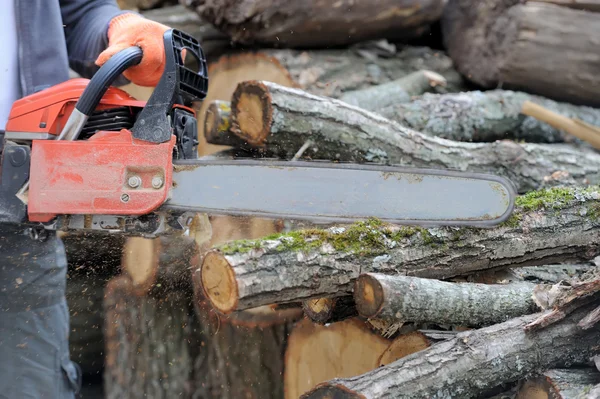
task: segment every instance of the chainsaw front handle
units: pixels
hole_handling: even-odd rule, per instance
[[[82,95],[79,99],[75,106],[78,111],[87,116],[91,115],[98,105],[101,99],[113,82],[127,69],[140,63],[143,56],[143,52],[141,48],[137,46],[133,46],[120,51],[113,55],[96,73],[89,82]]]
[[[120,51],[112,56],[96,73],[91,79],[83,92],[63,129],[57,138],[59,140],[73,141],[77,139],[89,117],[94,111],[102,98],[112,83],[127,69],[132,66],[139,64],[143,56],[143,50],[137,46],[133,46]]]

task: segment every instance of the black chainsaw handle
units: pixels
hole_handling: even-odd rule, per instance
[[[90,80],[82,95],[76,103],[75,108],[84,115],[89,116],[93,113],[102,98],[112,83],[126,70],[131,67],[140,63],[143,56],[143,52],[141,48],[137,46],[133,46],[118,52],[108,59]]]

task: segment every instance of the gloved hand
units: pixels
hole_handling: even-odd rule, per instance
[[[165,67],[165,52],[163,38],[164,32],[170,28],[162,24],[144,18],[136,14],[126,13],[113,18],[109,23],[108,34],[109,43],[107,48],[99,56],[96,61],[96,65],[101,66],[111,57],[118,52],[124,49],[135,45],[140,47],[143,51],[143,56],[141,62],[137,65],[129,68],[122,74],[133,83],[142,86],[156,86],[160,79]]]

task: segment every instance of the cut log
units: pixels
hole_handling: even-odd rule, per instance
[[[215,248],[204,257],[201,268],[201,286],[214,307],[224,313],[270,304],[292,302],[322,297],[336,297],[350,294],[355,280],[361,273],[379,273],[443,279],[485,270],[591,260],[600,253],[600,222],[597,211],[600,192],[597,187],[585,188],[557,188],[535,191],[517,198],[515,210],[511,218],[501,225],[491,229],[465,228],[458,229],[450,227],[430,229],[392,226],[373,220],[339,228],[297,231],[263,239],[229,243]]]
[[[196,269],[199,262],[199,250],[196,242],[193,238],[182,235],[167,236],[151,239],[140,237],[130,237],[124,247],[122,265],[123,270],[132,280],[134,292],[138,295],[146,295],[152,290],[175,290],[192,293],[191,276],[192,270]]]
[[[444,10],[442,28],[445,46],[460,72],[473,82],[485,88],[504,87],[542,95],[557,100],[593,106],[600,105],[597,93],[600,89],[600,78],[597,73],[600,62],[597,58],[588,56],[598,52],[598,44],[594,39],[600,36],[599,13],[561,6],[559,2],[552,4],[542,2],[510,0],[501,3],[493,2],[450,0]],[[565,56],[569,59],[568,63],[560,62]]]
[[[314,322],[320,324],[331,323],[341,321],[358,315],[353,296],[342,296],[344,297],[330,298],[317,298],[304,301],[303,300],[302,307],[306,316]]]
[[[519,144],[512,141],[499,141],[492,143],[464,143],[430,136],[407,128],[396,122],[384,118],[374,113],[354,107],[334,99],[313,95],[301,90],[287,87],[268,82],[248,81],[239,84],[232,98],[231,106],[232,132],[245,140],[252,146],[273,148],[282,157],[291,158],[309,138],[315,144],[306,152],[313,158],[354,162],[374,162],[430,168],[446,168],[463,171],[486,172],[510,178],[520,193],[540,188],[545,184],[546,177],[557,171],[566,171],[580,184],[587,182],[600,183],[600,156],[596,152],[579,150],[567,145]]]
[[[583,364],[600,349],[597,345],[598,330],[581,331],[575,324],[586,312],[582,308],[555,325],[533,333],[526,333],[523,327],[540,314],[527,315],[477,330],[461,332],[453,339],[437,343],[423,350],[372,371],[344,379],[336,378],[321,384],[300,398],[306,399],[327,398],[361,398],[374,399],[388,397],[412,399],[438,397],[476,398],[503,384],[514,382],[539,370],[564,367],[574,364]]]
[[[427,31],[430,25],[440,18],[444,4],[442,0],[404,0],[400,2],[389,0],[381,0],[374,2],[339,1],[335,2],[267,0],[268,1],[244,0],[234,2],[223,0],[186,0],[187,4],[195,9],[203,19],[212,23],[231,37],[233,41],[243,44],[262,44],[286,47],[330,47],[346,45],[367,40],[385,38],[397,40],[417,37]]]
[[[360,90],[344,93],[339,99],[349,104],[369,110],[376,111],[394,104],[408,102],[412,100],[414,96],[418,96],[431,90],[437,86],[446,86],[446,79],[441,75],[431,71],[421,70],[405,76],[397,80]]]
[[[188,345],[191,333],[189,315],[190,300],[186,294],[178,291],[166,291],[160,299],[149,296],[141,297],[134,295],[134,286],[128,276],[114,277],[107,285],[104,298],[105,320],[106,362],[104,377],[104,387],[106,398],[167,398],[188,396],[188,385],[191,374],[191,360]]]
[[[436,92],[457,91],[465,89],[462,78],[453,67],[452,61],[442,52],[425,47],[406,46],[400,51],[394,51],[381,57],[374,55],[370,57],[362,56],[359,52],[345,49],[331,50],[317,50],[263,49],[258,52],[247,52],[221,56],[218,61],[209,63],[210,82],[207,95],[198,112],[198,126],[203,128],[205,115],[208,107],[213,100],[230,101],[237,84],[249,80],[265,80],[289,87],[299,87],[312,93],[336,97],[347,91],[359,90],[399,79],[407,75],[423,69],[429,70],[441,75],[447,82],[445,87],[435,86]],[[201,131],[199,137],[199,155],[206,155],[222,150],[223,146],[207,145]]]
[[[394,339],[388,347],[382,354],[378,361],[378,367],[387,365],[399,359],[414,353],[425,349],[430,346],[430,341],[423,333],[416,331],[410,333],[401,335]]]
[[[245,142],[237,136],[230,132],[230,102],[226,101],[216,100],[209,104],[206,112],[204,126],[204,136],[207,142],[206,143],[223,146],[230,146],[236,148],[242,148],[246,147]]]
[[[422,278],[403,276],[393,276],[376,273],[367,273],[359,276],[355,283],[353,292],[357,310],[362,317],[398,322],[429,323],[459,325],[471,327],[481,327],[499,323],[515,317],[533,313],[541,310],[535,303],[532,298],[535,285],[530,283],[488,284],[454,283]]]
[[[376,111],[383,116],[396,121],[405,126],[430,135],[460,141],[489,142],[506,139],[522,140],[528,142],[555,143],[574,140],[573,138],[553,126],[521,113],[523,104],[528,101],[532,101],[569,118],[576,118],[591,124],[600,125],[600,110],[591,107],[577,106],[567,103],[554,101],[546,98],[525,93],[506,90],[491,90],[489,91],[470,91],[458,93],[436,94],[427,93],[407,103],[399,103]]]
[[[600,373],[596,370],[592,368],[584,368],[580,369],[555,369],[546,371],[535,377],[527,380],[518,391],[515,399],[587,399],[587,394],[595,385],[600,383]]]
[[[382,363],[393,361],[422,349],[428,344],[428,340],[423,336],[417,334],[402,336],[395,340],[386,339],[368,329],[364,323],[355,317],[331,324],[326,326],[312,323],[309,319],[305,319],[295,325],[290,334],[285,357],[285,399],[295,399],[318,384],[333,378],[349,377],[367,372],[379,367]]]
[[[193,398],[235,399],[240,398],[265,398],[284,399],[283,375],[285,350],[287,346],[287,338],[291,327],[301,314],[300,309],[293,318],[284,310],[273,315],[269,324],[265,324],[265,318],[258,312],[239,312],[229,317],[222,317],[213,312],[200,292],[195,292],[194,337],[192,341],[194,361],[191,391]],[[256,320],[252,322],[252,316],[256,316]]]

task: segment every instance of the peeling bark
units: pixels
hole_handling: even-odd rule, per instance
[[[338,1],[334,3],[318,1],[252,0],[188,0],[187,4],[195,9],[202,18],[212,23],[221,30],[228,33],[233,41],[245,44],[263,44],[285,47],[334,47],[378,38],[401,39],[412,38],[424,33],[432,23],[438,20],[443,12],[444,0],[404,0],[400,2],[391,0],[380,0],[373,2]]]
[[[506,90],[491,90],[489,91],[470,91],[458,93],[438,94],[427,93],[409,102],[395,104],[383,109],[377,110],[382,116],[394,120],[407,127],[434,136],[460,141],[489,142],[506,139],[523,140],[527,142],[554,143],[577,140],[564,132],[534,118],[520,113],[524,101],[531,101],[566,117],[576,118],[593,125],[600,125],[600,109],[564,103],[525,93]]]
[[[362,274],[356,281],[353,293],[359,315],[368,318],[375,318],[397,322],[449,324],[478,327],[499,323],[515,317],[533,313],[540,310],[532,299],[534,284],[526,283],[492,284],[454,283],[422,278],[402,276],[393,276],[376,273]]]
[[[489,229],[444,227],[428,229],[361,223],[340,228],[292,232],[268,239],[243,242],[232,242],[216,248],[204,257],[200,270],[203,289],[215,308],[224,313],[269,304],[292,302],[328,296],[332,297],[348,295],[356,278],[363,273],[377,273],[443,279],[485,270],[549,264],[553,263],[589,261],[600,253],[600,221],[597,216],[599,192],[594,189],[560,189],[556,188],[532,193],[518,198],[513,216],[502,225]]]
[[[446,48],[462,74],[470,80],[486,88],[504,87],[542,95],[556,100],[593,106],[600,106],[600,100],[597,94],[600,89],[600,77],[597,72],[600,62],[597,57],[589,56],[598,52],[598,44],[595,38],[600,37],[599,13],[560,6],[560,1],[555,4],[533,1],[506,0],[502,1],[479,1],[450,0],[445,7],[442,19],[442,32]],[[561,62],[567,57],[570,62]]]
[[[502,384],[514,382],[538,370],[563,367],[577,363],[585,363],[592,355],[600,350],[597,345],[598,330],[581,331],[575,324],[583,315],[584,311],[578,311],[559,323],[532,334],[526,333],[523,327],[539,314],[527,315],[488,327],[459,333],[455,338],[435,344],[428,348],[367,373],[344,379],[332,379],[300,397],[304,399],[331,398],[366,398],[370,399],[387,398],[475,398]]]
[[[232,126],[231,131],[255,147],[270,147],[282,157],[291,158],[308,139],[315,143],[305,153],[312,158],[358,162],[371,162],[429,168],[447,168],[463,171],[492,173],[512,180],[520,193],[543,187],[554,172],[565,171],[579,184],[600,182],[600,155],[593,151],[578,150],[568,145],[519,144],[511,141],[499,141],[492,143],[464,143],[430,136],[410,129],[376,114],[333,99],[310,94],[304,91],[263,81],[247,81],[239,84],[232,98]]]

